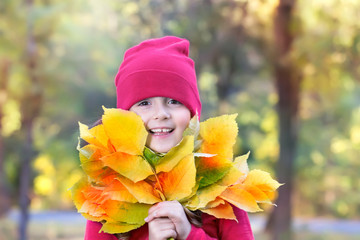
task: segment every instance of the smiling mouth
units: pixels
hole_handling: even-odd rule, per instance
[[[165,135],[173,132],[175,130],[171,128],[158,128],[156,129],[149,129],[149,133],[156,136]]]

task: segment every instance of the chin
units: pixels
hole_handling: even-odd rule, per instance
[[[165,153],[169,152],[171,148],[150,148],[156,152],[161,153]]]
[[[154,151],[160,153],[166,153],[168,152],[182,140],[180,138],[179,142],[177,139],[170,139],[164,140],[164,139],[161,141],[152,141],[152,145],[150,142],[149,147]]]
[[[155,146],[150,146],[151,149],[156,152],[161,153],[166,153],[173,147],[167,146],[157,146],[159,147]]]

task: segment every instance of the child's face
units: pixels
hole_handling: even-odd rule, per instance
[[[153,150],[160,153],[165,153],[175,146],[181,141],[183,132],[187,127],[191,118],[190,110],[181,103],[173,99],[164,97],[154,97],[145,99],[133,105],[130,109],[141,117],[149,134],[147,140],[146,145]]]

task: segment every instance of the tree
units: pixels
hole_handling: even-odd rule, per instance
[[[38,66],[37,45],[34,34],[34,24],[29,17],[27,24],[25,57],[26,55],[26,69],[31,88],[23,94],[22,105],[21,109],[22,115],[22,127],[25,134],[25,139],[22,151],[21,159],[19,203],[21,215],[19,228],[20,240],[27,240],[27,227],[29,215],[30,196],[31,182],[31,162],[35,155],[33,140],[33,133],[34,121],[40,112],[42,104],[42,95],[40,79],[37,73],[36,73]],[[29,16],[33,6],[33,0],[26,0],[26,6]]]
[[[9,77],[9,70],[11,65],[9,60],[5,59],[0,59],[0,80],[1,78],[0,87],[0,200],[1,204],[0,209],[0,217],[4,214],[9,210],[10,204],[10,196],[9,189],[7,183],[6,174],[4,169],[5,155],[4,140],[2,132],[3,126],[2,127],[3,110],[7,97],[7,88]]]
[[[296,153],[298,130],[298,113],[300,93],[300,86],[301,78],[297,70],[290,57],[294,36],[291,30],[291,26],[293,18],[293,11],[295,4],[295,0],[281,0],[278,5],[274,19],[274,45],[275,49],[274,60],[274,74],[276,87],[279,99],[277,107],[279,126],[279,132],[280,154],[276,169],[278,181],[286,184],[280,188],[278,198],[276,202],[278,207],[274,208],[269,220],[268,227],[271,231],[273,240],[287,240],[292,239],[291,228],[292,219],[291,214],[292,209],[291,198],[293,191],[294,163],[296,157]]]

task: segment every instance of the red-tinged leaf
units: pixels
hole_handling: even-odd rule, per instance
[[[94,217],[101,217],[106,214],[104,210],[101,205],[88,200],[86,200],[83,204],[81,208],[77,211],[80,213],[85,213],[90,215]]]
[[[87,189],[90,185],[87,180],[85,176],[81,179],[70,188],[73,201],[77,209],[80,209],[83,204],[86,200],[86,199],[83,193],[83,190]]]
[[[119,201],[133,203],[139,202],[118,179],[113,179],[113,181],[105,187],[104,191],[104,195],[108,196],[109,199]]]
[[[84,177],[78,183],[73,186],[71,190],[74,203],[77,208],[79,213],[86,214],[96,218],[100,218],[106,215],[101,205],[107,200],[107,197],[102,194],[103,193],[102,189],[97,188],[92,186]]]
[[[101,158],[104,154],[108,154],[108,152],[104,153],[104,151],[103,150],[98,148],[93,145],[85,145],[79,152],[79,156],[81,164],[81,166],[86,174],[92,178],[97,180],[98,181],[107,176],[115,173],[113,170],[105,166]]]

